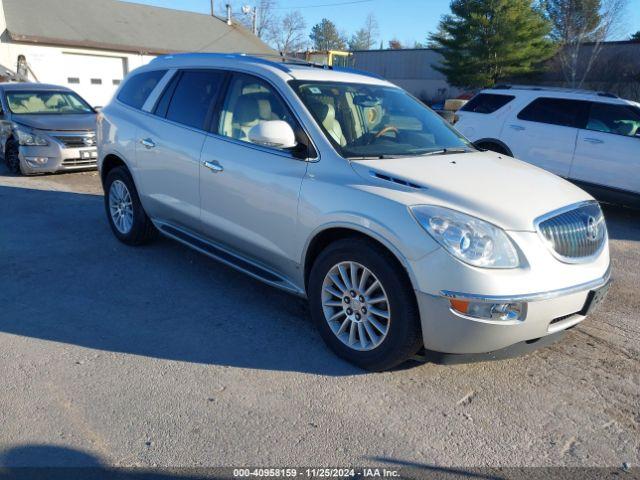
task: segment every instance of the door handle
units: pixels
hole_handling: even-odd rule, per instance
[[[584,138],[584,142],[585,141],[589,143],[596,144],[600,144],[604,143],[604,141],[596,138]]]
[[[525,127],[519,125],[513,124],[512,125],[511,123],[510,128],[517,131],[521,131],[525,130]]]
[[[155,142],[151,139],[149,138],[145,138],[147,139],[141,139],[140,142],[145,148],[150,149],[155,147],[156,146]]]
[[[203,165],[214,173],[218,173],[223,172],[224,168],[217,162],[213,161],[205,161],[204,160]]]

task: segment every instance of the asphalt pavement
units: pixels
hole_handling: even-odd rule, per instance
[[[366,373],[333,356],[314,329],[303,301],[262,284],[166,238],[137,249],[118,243],[106,223],[101,188],[96,172],[34,177],[12,177],[0,166],[0,466],[242,466],[413,465],[426,470],[447,466],[632,466],[640,464],[640,214],[611,206],[605,209],[610,234],[614,282],[605,303],[593,315],[568,333],[562,342],[518,359],[448,366],[426,363],[383,373]]]

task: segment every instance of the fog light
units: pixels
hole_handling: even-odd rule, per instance
[[[523,320],[525,311],[525,304],[521,303],[499,303],[473,302],[450,299],[451,309],[466,316],[481,319],[505,321]]]
[[[25,157],[25,159],[30,166],[35,167],[41,166],[46,164],[50,158],[46,157]]]

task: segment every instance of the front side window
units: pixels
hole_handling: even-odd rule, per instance
[[[640,136],[640,108],[629,105],[619,105],[600,103],[592,103],[588,121],[586,129],[590,130],[627,136]]]
[[[56,91],[18,91],[14,92],[6,92],[6,98],[7,104],[12,113],[17,114],[79,114],[94,113],[93,108],[78,95],[72,92]]]
[[[534,122],[569,127],[580,128],[584,125],[589,106],[588,102],[576,100],[570,100],[555,98],[538,98],[531,103],[518,114],[518,119]]]
[[[464,138],[440,117],[401,89],[394,87],[336,82],[313,82],[295,81],[290,83],[300,98],[326,135],[343,157],[350,158],[383,158],[391,156],[410,156],[442,152],[448,149],[468,149],[472,148]]]
[[[252,76],[243,74],[236,74],[230,84],[227,96],[221,114],[217,134],[250,143],[249,131],[261,122],[279,120],[287,122],[296,133],[299,125],[279,95],[271,86],[262,80]]]
[[[150,94],[165,74],[167,70],[158,70],[145,72],[135,75],[127,80],[118,94],[118,100],[134,108],[141,109]]]
[[[493,94],[481,93],[473,97],[473,98],[460,109],[462,111],[485,114],[489,114],[493,113],[509,103],[516,97],[512,95]]]
[[[222,86],[225,73],[213,70],[196,70],[182,72],[171,98],[166,113],[166,119],[194,128],[204,129],[208,117],[212,112],[214,105]]]

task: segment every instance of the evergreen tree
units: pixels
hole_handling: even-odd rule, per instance
[[[553,55],[555,48],[549,37],[551,26],[540,10],[534,7],[531,0],[451,0],[451,14],[444,16],[439,25],[439,31],[430,36],[430,46],[443,55],[442,63],[433,67],[444,74],[451,85],[466,88],[479,88],[493,85],[500,80],[512,76],[533,73],[539,69],[539,65]]]
[[[640,31],[639,31],[632,35],[631,35],[630,39],[636,41],[640,41]]]
[[[324,17],[320,22],[313,27],[309,36],[313,44],[313,48],[318,51],[335,50],[344,50],[346,47],[346,40],[343,35],[341,35],[334,23]]]

